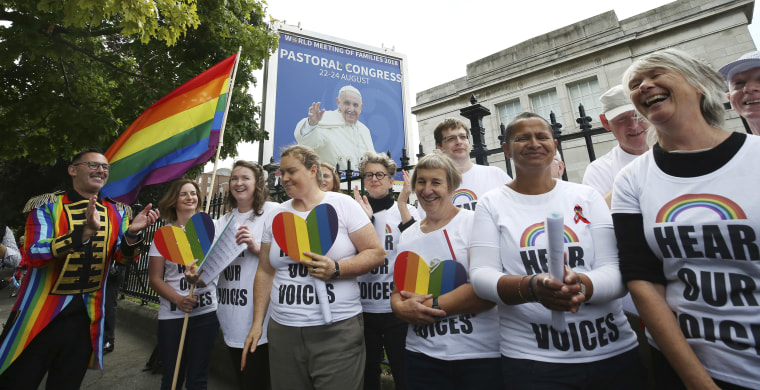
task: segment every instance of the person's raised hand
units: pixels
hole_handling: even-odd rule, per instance
[[[310,107],[308,111],[308,123],[312,126],[316,126],[321,120],[323,116],[326,111],[325,109],[320,109],[321,102],[314,102]]]
[[[373,214],[372,206],[370,205],[367,197],[360,194],[358,186],[354,186],[353,191],[354,199],[357,201],[364,211],[368,218],[371,218]]]

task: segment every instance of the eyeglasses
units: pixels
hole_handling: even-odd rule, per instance
[[[460,134],[458,135],[451,135],[443,138],[442,140],[447,143],[456,141],[457,140],[464,142],[468,142],[468,136],[465,134]]]
[[[110,165],[106,163],[100,163],[92,161],[89,161],[85,162],[81,162],[73,164],[72,165],[72,166],[76,166],[84,164],[86,164],[89,169],[94,171],[98,169],[98,167],[102,168],[104,171],[108,171],[110,167]]]
[[[365,173],[364,178],[366,180],[371,180],[373,176],[379,180],[381,180],[388,176],[386,173],[382,172],[377,172],[373,173],[369,172],[367,173]]]

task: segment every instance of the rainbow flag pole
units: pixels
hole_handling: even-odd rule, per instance
[[[223,138],[225,130],[227,117],[231,101],[231,92],[232,92],[236,75],[241,52],[242,52],[242,46],[239,46],[239,50],[237,56],[233,69],[228,88],[229,94],[227,99],[220,131],[219,141],[215,156],[211,180],[212,186],[215,182],[215,179],[221,148],[223,144]],[[204,212],[208,214],[210,206],[210,198],[206,203]]]

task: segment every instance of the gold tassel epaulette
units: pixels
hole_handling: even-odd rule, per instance
[[[34,209],[44,205],[52,203],[56,200],[58,196],[64,194],[66,191],[61,190],[53,193],[48,193],[36,196],[29,199],[26,204],[23,210],[23,213],[27,213]]]
[[[105,197],[105,201],[106,200],[114,204],[118,211],[125,212],[128,219],[131,220],[133,217],[133,212],[131,207],[130,206],[120,202],[114,200],[109,197]]]

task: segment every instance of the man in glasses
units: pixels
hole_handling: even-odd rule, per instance
[[[512,180],[507,173],[501,169],[491,166],[474,165],[470,158],[471,145],[469,139],[470,132],[467,124],[456,118],[446,118],[435,127],[434,134],[436,148],[451,158],[462,175],[462,183],[454,193],[452,201],[456,206],[474,211],[479,197],[486,192]]]
[[[294,134],[296,141],[300,144],[312,147],[319,156],[322,162],[326,162],[343,170],[347,168],[347,161],[351,161],[352,169],[356,169],[359,165],[361,157],[365,152],[375,151],[369,129],[359,119],[363,106],[361,94],[357,88],[348,85],[341,88],[336,99],[337,109],[333,111],[327,111],[321,107],[321,102],[312,103],[308,111],[308,117],[298,122]]]
[[[103,337],[104,285],[111,260],[125,263],[134,260],[139,253],[143,230],[159,219],[159,213],[149,205],[129,223],[130,207],[100,196],[99,192],[108,179],[109,163],[100,149],[88,149],[76,155],[67,169],[72,179],[72,189],[38,196],[27,202],[24,212],[29,212],[25,235],[27,239],[23,249],[24,258],[29,268],[18,294],[18,298],[0,338],[0,387],[12,389],[36,388],[47,373],[47,388],[79,389],[88,365],[102,369]]]

